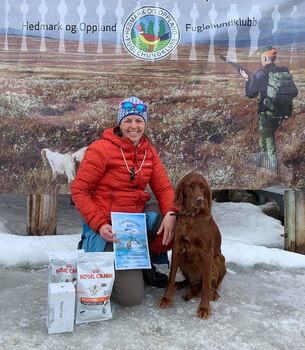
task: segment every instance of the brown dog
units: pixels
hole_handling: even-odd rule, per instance
[[[175,204],[182,210],[177,214],[177,220],[174,231],[174,242],[169,280],[164,296],[160,300],[160,307],[165,308],[171,305],[175,288],[175,277],[179,266],[185,278],[182,282],[176,282],[177,289],[190,286],[189,292],[183,297],[185,301],[200,296],[201,300],[197,313],[198,317],[206,319],[210,316],[210,311],[209,300],[218,300],[219,296],[217,290],[226,272],[225,259],[221,252],[221,235],[217,225],[214,221],[211,213],[212,197],[212,192],[210,187],[204,177],[197,173],[190,173],[183,178],[178,184],[175,193]]]

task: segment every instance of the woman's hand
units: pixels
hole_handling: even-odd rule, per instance
[[[163,231],[163,237],[162,244],[167,245],[170,243],[173,238],[173,230],[176,220],[176,216],[170,214],[175,214],[174,212],[170,211],[168,212],[167,212],[162,221],[159,229],[157,233],[157,235],[161,234]]]
[[[112,231],[112,226],[108,224],[105,224],[100,227],[99,232],[100,235],[105,241],[110,242],[117,242],[119,241],[115,238],[115,234]]]

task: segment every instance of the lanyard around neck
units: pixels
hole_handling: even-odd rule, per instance
[[[121,147],[120,146],[120,150],[126,167],[127,171],[131,174],[130,179],[131,181],[134,180],[136,174],[141,171],[142,168],[144,164],[146,158],[147,152],[147,150],[145,150],[144,156],[141,164],[138,170],[135,171],[135,168],[133,164],[130,170],[129,168],[124,154],[124,153]]]

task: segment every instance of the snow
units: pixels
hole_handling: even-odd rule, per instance
[[[222,250],[225,257],[228,270],[221,287],[219,301],[211,303],[212,315],[207,322],[196,317],[198,299],[186,303],[180,298],[184,291],[176,291],[173,308],[163,310],[156,307],[163,290],[146,286],[143,304],[132,307],[123,307],[112,303],[114,319],[107,321],[76,325],[73,333],[47,335],[46,323],[47,271],[48,253],[52,251],[71,250],[76,248],[81,228],[81,220],[74,207],[70,205],[69,196],[59,198],[58,219],[58,236],[34,237],[25,236],[26,204],[26,197],[0,195],[0,349],[57,349],[63,346],[66,350],[75,349],[158,349],[174,350],[179,349],[253,349],[257,350],[300,349],[305,348],[305,300],[303,296],[305,287],[305,256],[289,252],[283,250],[283,227],[279,221],[264,214],[261,207],[245,203],[213,203],[213,214],[223,236]],[[168,272],[167,266],[160,266],[162,272]]]
[[[227,263],[234,263],[244,266],[253,266],[257,264],[264,264],[273,265],[284,268],[298,268],[305,267],[305,256],[288,252],[283,250],[283,227],[279,221],[264,214],[259,206],[248,203],[213,203],[213,214],[222,234],[223,241],[222,248]],[[11,234],[17,231],[12,227],[7,227],[7,222],[0,217],[0,265],[9,266],[35,265],[48,265],[48,253],[53,251],[70,250],[76,249],[81,234],[81,219],[73,207],[69,205],[68,200],[61,199],[66,206],[65,210],[60,210],[60,223],[57,236],[36,237]],[[17,208],[20,214],[22,205],[25,211],[26,202],[25,200],[17,207],[16,202],[8,208],[5,201],[1,201],[0,207],[2,212],[6,211],[6,217],[12,218]],[[14,247],[13,254],[8,247]],[[70,223],[69,227],[63,223]],[[18,222],[19,228],[22,223]]]

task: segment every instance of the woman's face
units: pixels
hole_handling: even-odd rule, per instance
[[[137,146],[141,138],[144,133],[145,128],[145,124],[144,120],[141,116],[135,115],[130,115],[126,117],[121,121],[120,128],[122,132],[123,138],[127,138],[130,139],[134,146]]]

